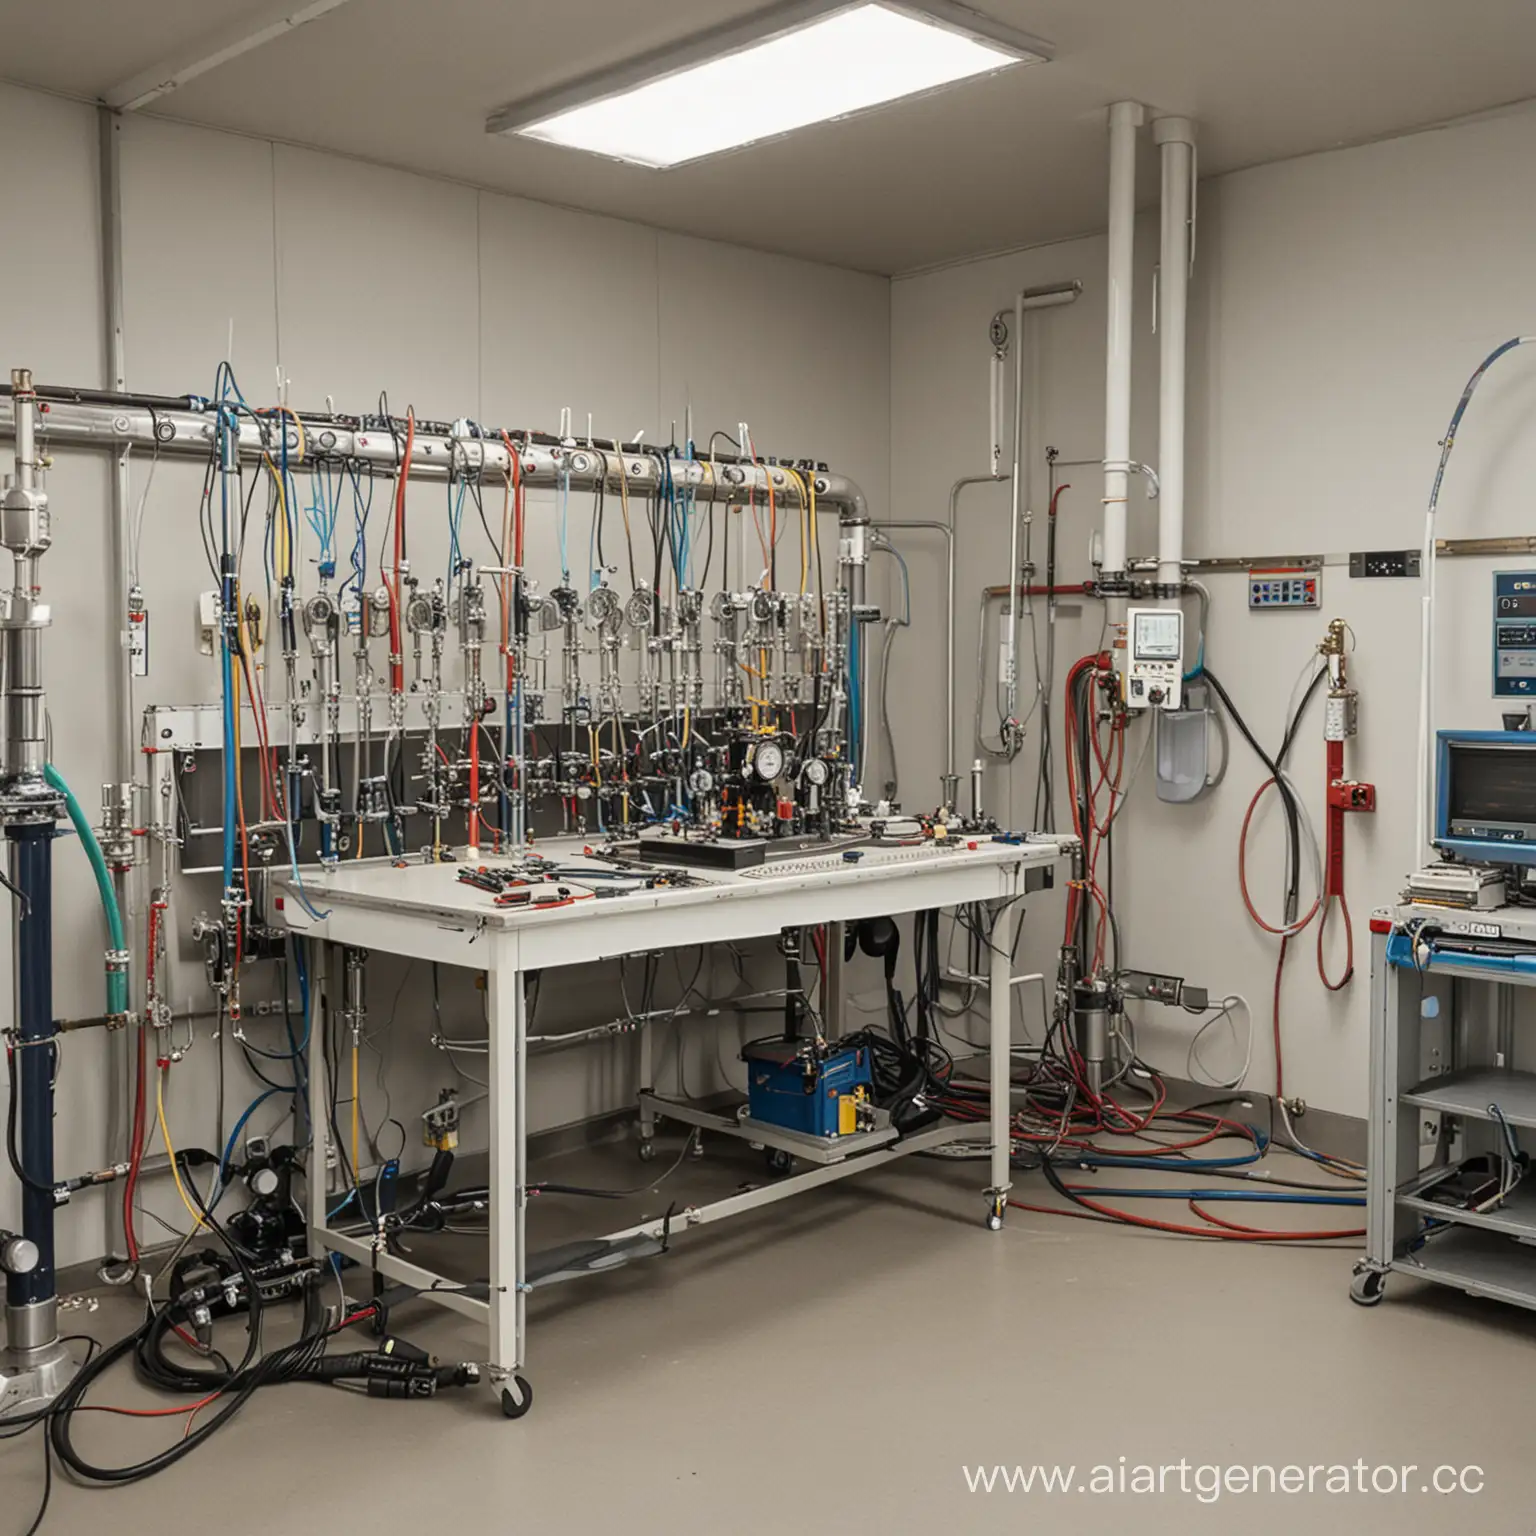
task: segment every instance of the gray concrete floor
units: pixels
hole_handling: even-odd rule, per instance
[[[983,1229],[980,1166],[915,1161],[680,1239],[669,1256],[533,1297],[528,1368],[537,1402],[526,1420],[506,1422],[484,1388],[421,1403],[385,1403],[303,1384],[259,1391],[238,1420],[178,1467],[141,1485],[103,1491],[57,1482],[46,1532],[153,1531],[159,1536],[431,1530],[731,1533],[1114,1531],[1363,1531],[1532,1530],[1536,1474],[1525,1413],[1536,1348],[1536,1318],[1394,1277],[1383,1305],[1365,1311],[1346,1299],[1353,1249],[1204,1243],[1014,1210],[1000,1235]],[[1181,1495],[970,1494],[963,1467],[1018,1462],[1116,1466],[1126,1464],[1477,1464],[1487,1483],[1478,1496],[1383,1495]],[[760,1176],[761,1164],[743,1149],[719,1147],[656,1196],[621,1207],[549,1200],[535,1205],[535,1245],[619,1225],[636,1209],[708,1197]],[[80,1446],[105,1458],[140,1457],[179,1434],[181,1420],[137,1421],[99,1414],[80,1424]],[[41,1483],[41,1451],[32,1436],[0,1446],[0,1526],[25,1530]],[[397,1313],[396,1330],[451,1359],[484,1354],[472,1326],[423,1303]],[[632,1149],[617,1146],[562,1161],[560,1174],[639,1182]],[[120,1295],[70,1322],[109,1340],[132,1323],[130,1307]],[[152,1402],[124,1369],[97,1400]],[[1050,1199],[1036,1174],[1016,1192],[1027,1201]],[[1179,1220],[1185,1208],[1165,1201],[1157,1213]]]

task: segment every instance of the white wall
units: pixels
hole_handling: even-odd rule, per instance
[[[1500,340],[1536,330],[1530,263],[1536,251],[1536,209],[1528,195],[1536,119],[1530,111],[1249,171],[1202,184],[1192,320],[1187,553],[1202,556],[1255,556],[1417,546],[1441,437],[1469,373]],[[1208,661],[1272,751],[1294,679],[1330,616],[1345,617],[1358,637],[1350,668],[1361,693],[1362,731],[1349,750],[1349,773],[1380,785],[1380,812],[1348,823],[1348,889],[1354,913],[1357,971],[1353,986],[1335,998],[1318,982],[1310,930],[1288,964],[1285,993],[1286,1091],[1323,1108],[1360,1115],[1366,1110],[1369,909],[1393,899],[1416,856],[1412,839],[1419,582],[1360,582],[1329,566],[1320,614],[1248,614],[1242,576],[1216,575]],[[1022,285],[1082,277],[1086,292],[1074,307],[1042,314],[1032,375],[1033,441],[1078,458],[1102,452],[1104,241],[1096,237],[898,280],[893,287],[892,439],[905,470],[894,479],[893,516],[940,516],[951,481],[985,467],[987,321]],[[1130,964],[1178,972],[1252,1000],[1259,1015],[1252,1086],[1273,1085],[1268,1029],[1276,942],[1257,932],[1237,901],[1235,847],[1242,814],[1263,773],[1234,734],[1232,775],[1218,793],[1188,809],[1162,807],[1145,772],[1117,840],[1117,897]],[[1441,507],[1443,536],[1528,534],[1536,442],[1536,347],[1513,354],[1485,381],[1460,436]],[[1498,725],[1489,660],[1491,571],[1533,561],[1456,560],[1442,565],[1441,724]],[[962,512],[962,763],[968,760],[977,590],[1006,580],[1006,490],[983,487]],[[904,697],[938,698],[940,642],[934,540],[912,535],[903,541],[923,564],[915,632],[899,639]],[[1149,308],[1156,214],[1139,228],[1134,454],[1156,458],[1156,353]],[[904,792],[915,801],[934,797],[939,752],[927,706],[899,708],[896,726]],[[1099,519],[1099,479],[1091,469],[1073,469],[1063,507],[1064,582],[1087,575],[1086,541]],[[1190,1029],[1178,1016],[1143,1008],[1142,1052],[1155,1066],[1184,1077]],[[1034,786],[1033,736],[1011,774],[990,773],[993,802],[1014,825],[1027,823]],[[1320,715],[1308,717],[1291,762],[1321,826],[1323,762]],[[1255,889],[1274,920],[1279,833],[1272,805],[1256,831]],[[1097,641],[1098,609],[1064,625],[1058,673]],[[1133,496],[1131,552],[1155,553],[1155,512]],[[1242,1058],[1213,1037],[1207,1059],[1223,1075]],[[1038,958],[1056,942],[1055,917],[1030,927]],[[1044,512],[1044,463],[1031,464],[1031,506]]]
[[[177,394],[207,389],[227,352],[252,402],[271,400],[279,365],[296,405],[372,411],[382,389],[396,411],[551,429],[565,405],[598,433],[665,441],[691,401],[700,433],[748,420],[763,450],[823,458],[861,483],[875,508],[885,505],[889,471],[889,284],[880,280],[679,236],[292,148],[146,119],[125,122],[122,142],[127,378],[130,389]],[[29,365],[41,383],[103,383],[94,115],[90,109],[3,86],[0,134],[30,151],[0,159],[0,198],[29,212],[26,235],[0,245],[0,366]],[[89,809],[110,769],[105,719],[107,467],[96,458],[62,451],[50,478],[57,544],[44,569],[56,612],[46,662],[58,763]],[[211,583],[195,528],[200,465],[162,462],[146,505],[142,576],[151,612],[152,677],[136,689],[134,707],[216,698],[216,671],[192,644],[195,597]],[[376,1019],[394,1064],[387,1080],[392,1111],[408,1124],[453,1074],[425,1042],[433,1024],[423,974],[402,989],[399,968],[382,964],[372,989]],[[100,921],[84,860],[71,841],[60,843],[56,1012],[66,1017],[100,1013]],[[107,1045],[96,1031],[71,1038],[65,1052],[57,1135],[61,1170],[97,1166],[109,1155]],[[536,1127],[562,1123],[622,1103],[632,1090],[624,1055],[570,1051],[535,1064],[529,1098]],[[192,1055],[173,1071],[168,1108],[179,1144],[214,1144],[217,1052],[204,1024]],[[622,1011],[612,969],[594,972],[584,993],[545,987],[539,1027]],[[102,1197],[85,1194],[61,1219],[61,1263],[92,1256],[107,1246]],[[444,977],[445,1023],[461,1035],[474,1029],[481,1001],[463,976]],[[218,896],[208,880],[177,882],[178,930]],[[251,1079],[226,1041],[228,1125],[250,1097]],[[183,937],[176,1001],[202,1000],[201,972]],[[439,503],[412,492],[429,560]],[[148,1194],[150,1207],[175,1223],[181,1213],[163,1179]],[[370,1120],[385,1113],[385,1091],[365,1088]],[[551,546],[548,526],[534,527],[534,551]],[[7,1181],[0,1191],[0,1223],[13,1197]],[[251,1125],[278,1119],[276,1098]],[[551,501],[530,498],[536,520]],[[469,1120],[466,1147],[482,1132]]]

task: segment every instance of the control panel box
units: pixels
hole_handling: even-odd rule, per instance
[[[1123,701],[1128,709],[1179,709],[1182,703],[1183,669],[1183,612],[1177,609],[1159,608],[1155,609],[1130,609],[1127,614],[1127,643]]]
[[[1313,569],[1297,567],[1249,570],[1248,605],[1251,610],[1297,609],[1314,610],[1320,608],[1319,573]]]
[[[1493,628],[1493,692],[1495,697],[1536,697],[1536,572],[1495,572]]]

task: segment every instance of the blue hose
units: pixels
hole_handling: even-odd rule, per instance
[[[1363,1195],[1306,1194],[1281,1191],[1267,1191],[1232,1189],[1176,1189],[1149,1187],[1102,1188],[1095,1185],[1066,1186],[1074,1193],[1080,1193],[1097,1198],[1137,1198],[1191,1200],[1203,1202],[1220,1201],[1363,1207],[1367,1202]]]
[[[268,1099],[276,1094],[289,1091],[278,1086],[266,1090],[255,1098],[247,1107],[236,1122],[231,1132],[220,1161],[219,1176],[215,1191],[214,1204],[224,1190],[228,1177],[228,1169],[240,1134],[254,1112]]]

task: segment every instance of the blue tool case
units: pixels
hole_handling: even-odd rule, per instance
[[[862,1088],[867,1096],[873,1083],[868,1048],[839,1049],[819,1061],[804,1041],[769,1040],[750,1043],[743,1048],[742,1057],[748,1068],[748,1097],[750,1118],[781,1128],[819,1137],[834,1137],[839,1134],[841,1100]]]

